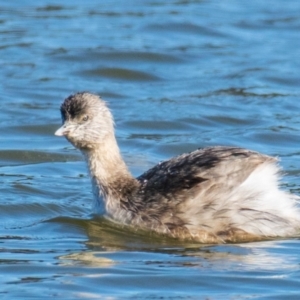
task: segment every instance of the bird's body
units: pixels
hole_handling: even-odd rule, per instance
[[[73,145],[81,150],[88,165],[93,187],[96,211],[119,223],[150,230],[180,239],[188,239],[206,243],[213,243],[251,241],[275,237],[294,236],[300,227],[300,212],[297,206],[297,196],[279,189],[279,171],[276,159],[253,151],[235,147],[210,147],[183,154],[158,164],[137,178],[132,177],[121,157],[114,133],[112,116],[106,105],[98,96],[88,93],[79,93],[67,98],[61,107],[62,116],[64,124],[55,134],[64,135]]]

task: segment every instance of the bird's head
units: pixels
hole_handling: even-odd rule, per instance
[[[106,104],[99,96],[87,92],[83,92],[72,95],[65,99],[60,108],[63,125],[55,132],[55,135],[60,136],[65,136],[67,140],[80,150],[91,149],[104,142],[106,137],[114,134],[113,122],[113,118]]]

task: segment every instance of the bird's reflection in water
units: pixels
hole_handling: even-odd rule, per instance
[[[103,218],[96,218],[86,220],[71,218],[56,218],[56,222],[72,224],[83,229],[87,237],[86,246],[86,251],[75,252],[67,255],[61,256],[60,259],[65,265],[76,264],[78,263],[90,267],[113,267],[117,264],[130,261],[142,256],[144,263],[158,263],[168,265],[184,266],[185,268],[194,267],[205,269],[244,271],[265,270],[269,271],[286,269],[293,270],[299,270],[299,260],[296,249],[294,255],[290,253],[287,258],[284,254],[287,247],[290,249],[298,240],[273,240],[249,243],[214,245],[207,245],[196,243],[187,243],[140,230],[136,230],[113,223]]]

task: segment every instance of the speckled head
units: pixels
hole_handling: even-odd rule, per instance
[[[104,101],[100,99],[97,95],[86,92],[80,92],[70,96],[65,99],[60,107],[63,125],[54,134],[58,136],[65,136],[71,144],[82,150],[87,149],[91,149],[95,147],[100,143],[102,143],[108,134],[113,134],[113,119],[111,114]]]
[[[87,93],[78,93],[74,95],[71,95],[65,99],[60,108],[62,119],[64,121],[68,119],[73,119],[77,116],[84,113],[87,108],[88,104],[95,98],[95,101],[98,102],[99,100],[97,96]]]

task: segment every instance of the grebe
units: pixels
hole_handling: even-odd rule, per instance
[[[86,92],[70,95],[60,107],[63,125],[54,134],[58,136],[65,136],[68,141],[81,151],[87,163],[93,187],[94,205],[98,212],[118,223],[153,231],[176,238],[204,243],[244,242],[272,238],[296,235],[300,227],[300,211],[297,205],[298,197],[279,188],[279,169],[275,158],[249,150],[236,147],[210,147],[183,154],[158,164],[137,178],[131,175],[122,158],[115,138],[113,117],[105,102],[96,95]]]

